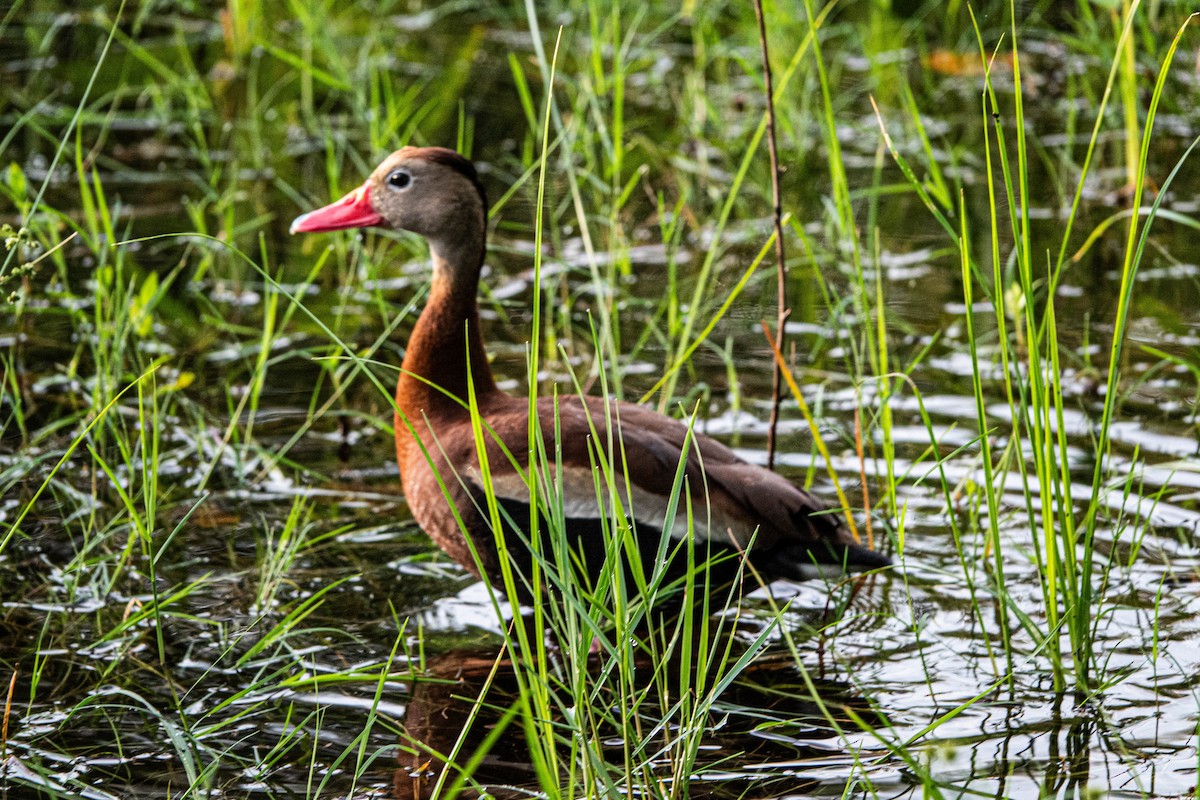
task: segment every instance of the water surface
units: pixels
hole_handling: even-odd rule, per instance
[[[329,336],[381,362],[375,373],[390,386],[428,276],[419,243],[386,234],[288,238],[290,219],[358,184],[377,158],[400,142],[455,143],[460,109],[492,198],[519,184],[495,215],[482,308],[495,370],[507,390],[525,392],[536,184],[524,178],[534,147],[507,57],[542,91],[527,20],[518,11],[388,6],[312,18],[265,9],[242,30],[224,6],[128,12],[61,159],[55,153],[104,44],[112,16],[37,2],[14,9],[0,29],[0,140],[9,188],[0,219],[15,225],[35,192],[15,188],[46,186],[32,246],[8,268],[79,230],[80,235],[43,263],[4,312],[3,513],[19,530],[0,550],[0,664],[15,681],[2,785],[49,796],[158,797],[198,786],[221,796],[380,796],[429,791],[412,744],[458,732],[429,722],[431,709],[450,715],[443,677],[465,696],[500,651],[500,626],[483,588],[440,554],[412,522],[395,475],[388,402]],[[869,495],[874,536],[903,566],[853,587],[776,583],[805,670],[818,677],[827,702],[859,708],[874,728],[833,727],[815,711],[780,636],[721,702],[690,796],[923,796],[918,771],[932,776],[945,795],[1183,797],[1197,785],[1197,363],[1200,287],[1195,229],[1197,170],[1186,164],[1162,206],[1178,216],[1158,223],[1136,284],[1097,553],[1095,646],[1108,682],[1091,698],[1056,691],[1045,651],[1011,624],[1013,662],[1005,659],[984,533],[988,527],[959,255],[884,152],[866,94],[875,94],[899,150],[920,163],[922,146],[881,74],[910,78],[941,168],[961,184],[981,263],[991,263],[977,72],[935,69],[926,49],[972,52],[926,19],[918,47],[856,51],[862,19],[846,11],[826,43],[858,224],[873,231],[864,274],[884,299],[892,368],[894,462],[905,544],[897,553],[899,521],[878,505],[887,474],[877,416],[881,383],[857,369],[871,313],[855,301],[852,259],[830,220],[829,185],[817,109],[792,99],[783,129],[786,205],[816,249],[793,240],[791,358],[849,496]],[[759,108],[753,38],[707,39],[714,23],[654,8],[629,25],[626,178],[647,166],[625,209],[611,216],[586,185],[579,199],[593,227],[581,238],[566,170],[552,158],[542,279],[551,309],[544,386],[578,375],[598,391],[589,317],[611,295],[621,362],[602,365],[633,400],[661,377],[689,313],[703,326],[769,235],[765,149],[721,238],[713,224]],[[1038,148],[1030,201],[1037,252],[1056,248],[1108,61],[1033,21],[1025,34],[1028,126]],[[772,269],[765,266],[684,369],[666,409],[699,408],[697,427],[764,464],[772,363],[759,324],[775,318]],[[1070,481],[1081,504],[1089,493],[1122,260],[1119,224],[1068,268],[1057,292]],[[1012,469],[997,484],[1004,573],[1013,611],[1048,626],[1026,504],[1042,505]],[[1196,74],[1183,56],[1165,99],[1148,173],[1160,185],[1197,132]],[[1086,186],[1073,244],[1126,205],[1117,116]],[[568,124],[589,81],[586,7],[543,17],[543,40],[562,22],[569,46],[557,95]],[[832,498],[832,486],[795,404],[784,402],[779,469]],[[985,367],[985,404],[994,452],[1004,449],[1010,415],[998,366]],[[494,755],[479,778],[525,789],[535,781],[516,745]],[[712,247],[717,280],[704,308],[663,309],[672,290],[686,300]],[[665,242],[654,193],[686,198],[686,232]],[[990,364],[998,333],[988,300],[976,286],[977,345]],[[126,440],[149,452],[143,419],[159,419],[153,469],[114,445]],[[764,596],[742,603],[745,641],[769,615]],[[110,401],[109,434],[78,435]],[[925,733],[907,751],[920,771],[883,745]],[[152,389],[121,392],[157,363]],[[602,188],[608,179],[580,156],[576,168]],[[793,91],[816,97],[810,65]],[[984,32],[993,44],[1007,25],[999,15]],[[138,612],[158,600],[162,624]],[[868,424],[861,460],[854,431]],[[738,11],[719,22],[740,32]]]

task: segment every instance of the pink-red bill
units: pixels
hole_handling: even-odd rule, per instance
[[[364,184],[341,199],[323,207],[297,217],[290,226],[290,233],[331,231],[352,228],[375,226],[383,223],[383,217],[372,207],[369,197],[369,182]]]

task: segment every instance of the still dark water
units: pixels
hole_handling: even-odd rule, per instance
[[[330,338],[379,361],[379,381],[390,386],[427,277],[420,244],[383,235],[288,238],[290,219],[358,184],[379,156],[404,141],[453,145],[465,126],[497,209],[482,303],[495,369],[507,389],[524,391],[536,185],[525,178],[538,133],[529,133],[508,54],[538,99],[543,88],[524,10],[381,5],[350,12],[231,14],[225,6],[129,10],[60,159],[55,155],[102,50],[113,15],[42,4],[13,7],[0,28],[0,169],[9,165],[0,221],[14,224],[48,176],[33,245],[8,268],[79,232],[39,268],[4,309],[3,547],[0,556],[0,679],[16,675],[0,785],[8,796],[156,797],[163,796],[368,796],[411,795],[412,739],[446,750],[459,732],[453,695],[473,696],[499,649],[501,628],[483,587],[443,558],[411,521],[396,479],[388,402]],[[865,42],[868,16],[835,16],[824,56],[840,89],[835,101],[872,300],[878,279],[892,362],[893,463],[904,538],[903,568],[853,587],[776,583],[805,668],[819,677],[826,701],[859,709],[876,732],[832,728],[816,712],[777,634],[769,654],[722,699],[690,796],[1078,797],[1091,788],[1112,797],[1193,797],[1200,766],[1197,407],[1200,384],[1200,168],[1186,163],[1170,189],[1135,286],[1097,552],[1094,642],[1107,683],[1090,699],[1055,691],[1046,652],[1013,624],[1014,680],[1008,683],[984,532],[988,527],[959,255],[883,150],[866,94],[876,95],[898,148],[917,163],[923,148],[887,75],[909,78],[941,169],[962,185],[976,259],[991,265],[977,72],[935,67],[928,51],[975,52],[927,18],[916,26],[921,44]],[[758,46],[737,9],[680,18],[655,7],[629,24],[626,181],[643,164],[646,173],[620,212],[594,199],[609,179],[578,154],[583,189],[551,158],[543,282],[551,311],[545,385],[589,375],[597,361],[587,323],[599,302],[596,275],[610,278],[622,391],[634,400],[664,373],[689,313],[700,330],[767,237],[765,151],[719,240],[714,223],[761,103],[748,74]],[[785,204],[812,245],[792,241],[794,366],[850,497],[871,491],[875,534],[895,554],[900,523],[876,505],[886,484],[876,378],[863,377],[865,314],[844,240],[830,221],[828,171],[811,74],[785,105]],[[1033,25],[1024,40],[1035,254],[1057,247],[1111,54]],[[1122,265],[1123,222],[1070,265],[1056,295],[1070,476],[1076,498],[1088,497]],[[772,272],[766,265],[680,376],[670,407],[700,405],[699,428],[764,464],[771,363],[758,322],[774,318]],[[995,485],[1009,610],[1048,626],[1026,505],[1044,506],[1013,465]],[[1189,35],[1168,85],[1148,173],[1159,186],[1200,130],[1195,35]],[[568,137],[586,154],[589,21],[586,8],[562,7],[540,19],[543,41],[565,24],[558,103]],[[1120,114],[1111,112],[1072,244],[1127,207]],[[990,306],[976,286],[977,337],[994,452],[1003,451],[1010,427]],[[779,468],[833,496],[804,419],[786,401]],[[533,786],[527,755],[511,741],[484,765],[481,781]],[[654,193],[688,197],[683,235],[668,235]],[[715,278],[700,310],[686,306],[709,249],[716,247]],[[768,615],[764,596],[746,599],[738,635],[749,641]],[[897,755],[881,742],[907,742],[955,708],[980,698]],[[1184,12],[1164,3],[1155,29],[1169,42]],[[137,618],[139,609],[180,590],[159,624]],[[111,432],[80,433],[112,401]],[[121,392],[156,363],[154,390]],[[863,459],[855,451],[856,414],[869,425]],[[991,47],[1008,25],[1000,12],[984,29]],[[1162,42],[1138,77],[1147,94]],[[582,238],[572,190],[592,228]],[[370,670],[387,661],[393,674],[381,684]]]

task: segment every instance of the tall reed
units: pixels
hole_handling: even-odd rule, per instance
[[[1045,628],[1023,612],[1014,617],[1047,657],[1057,689],[1071,688],[1081,697],[1089,697],[1105,681],[1104,656],[1093,651],[1094,624],[1100,611],[1092,584],[1108,570],[1096,575],[1093,543],[1111,493],[1108,443],[1121,381],[1121,355],[1129,319],[1129,302],[1148,231],[1158,209],[1160,194],[1139,226],[1140,214],[1131,215],[1121,278],[1120,299],[1114,322],[1103,411],[1097,426],[1090,496],[1080,519],[1071,471],[1065,418],[1069,412],[1062,385],[1061,321],[1055,315],[1056,289],[1070,263],[1068,247],[1096,146],[1104,124],[1106,103],[1119,78],[1132,68],[1125,42],[1131,35],[1140,3],[1135,0],[1122,20],[1121,37],[1096,116],[1055,260],[1038,268],[1030,219],[1030,150],[1024,106],[1017,8],[1011,4],[1008,53],[1013,63],[1011,85],[1004,87],[1012,106],[1003,101],[990,68],[996,55],[987,52],[979,26],[975,27],[984,69],[983,116],[989,212],[990,276],[975,261],[965,202],[959,203],[960,227],[956,231],[888,139],[888,145],[910,184],[956,242],[961,258],[984,481],[996,488],[1014,471],[1025,486],[1025,512],[1043,594]],[[1006,591],[1005,544],[997,526],[1000,513],[994,491],[987,493],[992,574],[1009,674],[1014,670],[1010,613],[1017,607]],[[1185,22],[1164,56],[1140,133],[1137,161],[1126,165],[1133,180],[1133,207],[1140,207],[1155,116]],[[974,286],[980,283],[991,302],[1000,345],[991,364],[984,361],[975,341]],[[990,417],[984,401],[993,367],[1000,371],[1009,413],[1009,430]],[[999,459],[991,445],[1001,430],[1009,442]],[[1014,283],[1007,283],[1004,266],[1011,261],[1015,268]],[[1069,663],[1055,642],[1064,634]],[[1011,236],[1012,252],[1002,253],[1002,243]],[[1004,221],[999,208],[1009,209]]]

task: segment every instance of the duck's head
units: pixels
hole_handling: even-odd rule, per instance
[[[473,164],[455,151],[438,147],[405,147],[389,155],[361,186],[334,203],[299,216],[291,224],[290,233],[327,231],[374,226],[410,231],[426,238],[435,254],[455,266],[476,268],[482,259],[486,225],[487,199]]]

